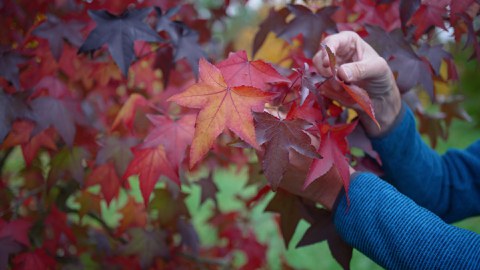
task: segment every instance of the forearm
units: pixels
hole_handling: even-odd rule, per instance
[[[383,137],[372,139],[373,148],[379,153],[383,163],[382,167],[385,173],[384,178],[397,188],[401,192],[411,198],[418,204],[428,209],[441,217],[449,223],[479,213],[480,209],[477,203],[472,203],[480,199],[480,185],[479,181],[480,173],[480,153],[476,154],[465,151],[451,151],[443,156],[439,155],[422,140],[416,129],[413,114],[405,104],[392,130]]]
[[[362,173],[356,176],[351,183],[349,193],[350,203],[347,207],[346,196],[342,195],[339,199],[339,203],[335,211],[334,221],[337,230],[344,240],[379,264],[388,269],[480,269],[480,236],[472,232],[449,225],[432,213],[416,204],[393,187],[372,174]]]

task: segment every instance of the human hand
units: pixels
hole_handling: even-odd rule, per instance
[[[336,168],[332,167],[328,172],[305,188],[304,185],[303,177],[299,177],[304,173],[299,171],[298,172],[292,171],[291,175],[286,175],[280,184],[280,188],[299,196],[310,200],[320,204],[330,211],[332,210],[337,198],[343,187],[343,182],[341,177]],[[351,176],[355,171],[352,167],[349,167]]]
[[[314,56],[313,61],[317,69],[321,75],[327,77],[336,76],[344,82],[355,84],[365,89],[368,93],[372,103],[376,119],[380,125],[380,130],[372,119],[362,110],[356,110],[359,114],[360,120],[369,136],[379,136],[389,129],[393,124],[401,108],[401,97],[392,72],[389,67],[386,61],[376,53],[374,49],[359,36],[354,32],[347,31],[328,36],[323,42],[335,54],[338,67],[337,74],[332,74],[328,56],[324,49],[321,50]],[[331,93],[337,100],[340,95],[348,96],[348,93]]]

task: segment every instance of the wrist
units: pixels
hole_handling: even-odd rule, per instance
[[[394,89],[387,92],[387,94],[377,98],[372,99],[372,103],[374,108],[375,116],[376,119],[379,124],[379,126],[364,112],[359,112],[359,118],[366,132],[369,137],[378,137],[383,135],[387,133],[394,125],[395,121],[400,113],[402,107],[402,103],[400,93],[396,85],[393,85]]]

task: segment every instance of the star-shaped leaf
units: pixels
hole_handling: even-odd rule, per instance
[[[0,48],[0,77],[2,77],[12,84],[18,91],[21,88],[19,80],[19,70],[18,66],[27,60],[16,51],[4,48]]]
[[[231,87],[242,86],[242,85],[255,87],[267,91],[269,83],[282,82],[289,82],[289,80],[281,75],[269,64],[261,60],[249,61],[246,52],[242,50],[234,53],[230,52],[228,58],[217,64],[216,65],[221,71],[227,85]]]
[[[348,195],[349,180],[350,180],[349,164],[345,155],[348,150],[348,141],[346,140],[346,136],[351,133],[356,126],[357,122],[347,124],[334,126],[320,125],[319,129],[321,133],[321,143],[318,152],[324,159],[314,159],[311,165],[304,185],[305,188],[314,181],[324,175],[333,167],[335,167],[342,179],[344,188]]]
[[[129,67],[135,58],[134,51],[134,41],[141,40],[151,42],[159,42],[161,39],[156,32],[152,29],[143,21],[151,11],[151,8],[138,9],[128,10],[118,16],[112,14],[105,10],[88,10],[89,16],[97,23],[97,27],[89,34],[86,40],[79,49],[80,53],[98,50],[102,45],[107,44],[110,54],[124,75],[127,75]]]
[[[134,158],[130,163],[123,177],[125,179],[132,175],[138,175],[140,183],[140,189],[144,200],[144,204],[148,205],[151,193],[155,185],[162,175],[166,176],[175,183],[180,184],[180,181],[177,173],[173,169],[167,157],[163,146],[159,145],[159,146],[151,148],[137,149],[134,153]]]
[[[120,138],[111,136],[99,141],[101,147],[97,154],[95,162],[98,165],[104,164],[112,161],[115,169],[118,175],[123,175],[126,170],[128,165],[133,158],[133,154],[131,148],[138,144],[138,140],[132,137]]]
[[[206,200],[211,199],[216,204],[218,204],[216,194],[217,194],[219,190],[213,179],[212,175],[208,175],[210,176],[201,179],[197,182],[201,189],[200,204],[201,206]]]
[[[286,7],[285,7],[277,11],[274,8],[270,9],[268,17],[260,24],[259,29],[255,36],[253,44],[253,56],[258,51],[264,42],[269,32],[273,32],[278,35],[284,28],[286,24],[286,19],[290,12]]]
[[[443,19],[443,15],[447,12],[446,7],[442,5],[438,5],[438,3],[432,2],[434,3],[421,4],[409,21],[409,25],[410,24],[415,26],[414,38],[417,39],[427,31],[430,27],[435,26],[440,28],[446,30],[445,24]]]
[[[200,81],[190,87],[182,93],[172,96],[168,101],[174,101],[180,105],[188,107],[201,109],[197,117],[194,137],[190,153],[190,167],[193,167],[209,151],[218,135],[226,128],[230,129],[243,140],[257,149],[258,145],[255,139],[255,133],[251,111],[262,111],[265,103],[271,98],[272,94],[264,92],[256,88],[247,86],[232,87],[228,87],[219,69],[202,58],[200,61]]]
[[[81,45],[83,40],[80,30],[84,27],[83,23],[76,21],[65,22],[55,16],[51,14],[47,14],[47,19],[36,28],[32,33],[32,34],[37,36],[43,38],[47,39],[49,43],[50,49],[57,62],[62,54],[63,46],[63,40],[67,40],[69,42],[73,45],[77,47]]]
[[[303,35],[303,49],[307,57],[311,57],[318,51],[321,38],[324,33],[333,33],[337,32],[336,24],[331,17],[337,9],[336,7],[332,6],[325,7],[320,9],[314,13],[307,7],[299,5],[288,5],[288,9],[295,15],[294,19],[290,21],[278,35],[283,38],[289,41],[301,34]]]
[[[174,54],[174,61],[176,62],[184,58],[186,59],[195,75],[198,76],[199,68],[199,60],[206,55],[202,48],[198,43],[199,35],[195,30],[191,29],[182,23],[177,23],[178,39],[174,46],[175,49]]]
[[[265,144],[265,154],[263,158],[263,167],[265,176],[274,190],[278,187],[289,164],[289,151],[293,150],[301,154],[311,158],[322,158],[315,150],[311,143],[311,139],[304,130],[310,125],[305,121],[297,119],[293,120],[281,120],[267,113],[255,113],[254,115],[256,122],[256,132],[258,144]]]
[[[352,257],[353,248],[342,240],[336,231],[333,221],[333,218],[331,213],[323,209],[317,209],[317,210],[314,216],[315,222],[309,227],[299,242],[296,247],[301,247],[324,241],[326,240],[328,244],[330,251],[337,262],[345,269],[349,269],[350,261]]]
[[[299,197],[287,192],[282,189],[278,189],[274,196],[265,209],[265,211],[279,213],[280,215],[280,227],[284,242],[287,248],[292,238],[298,224],[302,217],[300,209],[303,208]]]
[[[125,246],[121,247],[121,252],[126,255],[134,255],[139,256],[140,265],[143,269],[147,269],[153,264],[155,257],[161,257],[166,258],[169,254],[169,250],[166,241],[167,236],[165,232],[158,230],[151,230],[140,228],[133,228],[128,231],[131,238]]]
[[[111,162],[100,165],[95,168],[88,176],[86,182],[86,186],[90,186],[92,185],[99,184],[101,188],[101,191],[106,202],[108,206],[113,199],[119,194],[121,183],[121,181],[116,172],[114,167]]]
[[[6,136],[10,131],[12,127],[13,122],[17,119],[21,118],[30,119],[32,118],[30,110],[22,97],[18,95],[12,95],[5,93],[0,88],[0,143],[2,143]]]
[[[157,32],[161,31],[165,31],[167,32],[174,43],[177,43],[179,37],[178,36],[178,31],[175,22],[171,20],[171,16],[172,17],[176,14],[177,14],[181,7],[180,5],[169,9],[164,13],[163,13],[161,8],[159,7],[155,7],[155,10],[157,14],[156,30]]]
[[[188,145],[192,143],[195,126],[195,115],[191,114],[188,114],[175,121],[168,117],[159,115],[148,115],[149,120],[156,126],[147,136],[144,141],[143,147],[151,147],[161,145],[165,148],[167,157],[178,171],[178,169],[185,156],[185,153]]]

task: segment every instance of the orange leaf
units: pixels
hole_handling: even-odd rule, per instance
[[[132,127],[135,114],[137,107],[143,107],[147,105],[148,105],[148,101],[142,96],[138,94],[134,93],[135,94],[130,95],[128,99],[122,107],[118,113],[115,119],[111,129],[113,130],[122,122],[128,127],[131,129]]]
[[[233,87],[228,87],[219,69],[204,59],[201,59],[199,67],[200,81],[190,87],[182,93],[172,96],[168,101],[174,101],[180,105],[188,107],[201,109],[196,120],[196,127],[193,141],[190,153],[190,167],[193,167],[209,150],[220,133],[226,128],[230,129],[244,141],[256,148],[260,147],[256,141],[252,115],[251,111],[263,111],[264,105],[273,95],[262,91],[257,88],[246,86]]]

